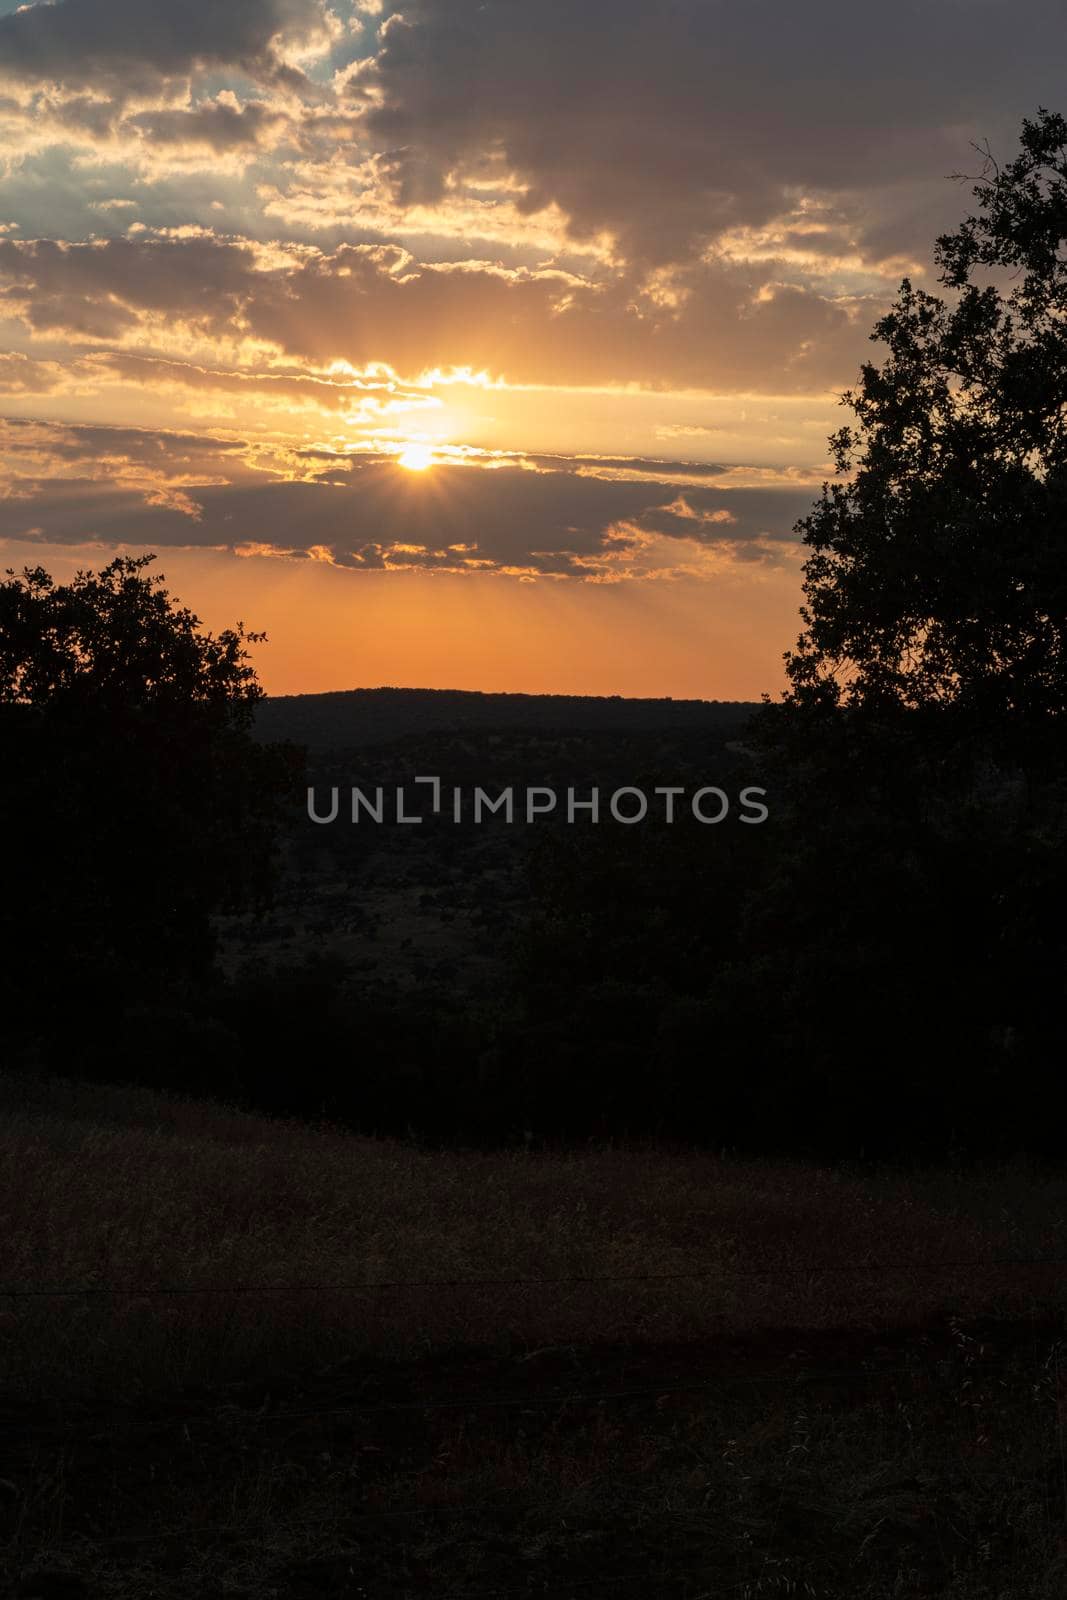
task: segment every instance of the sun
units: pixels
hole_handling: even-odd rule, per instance
[[[433,464],[433,452],[430,446],[418,443],[414,443],[407,446],[397,457],[398,464],[409,471],[418,472],[424,471]]]

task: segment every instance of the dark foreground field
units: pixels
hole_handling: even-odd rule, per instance
[[[22,1083],[5,1085],[0,1191],[5,1231],[0,1319],[5,1435],[0,1490],[7,1582],[21,1596],[447,1596],[752,1595],[1053,1597],[1067,1581],[1064,1272],[1032,1261],[1066,1255],[1067,1177],[1020,1165],[966,1172],[864,1174],[643,1150],[600,1149],[570,1154],[443,1154],[290,1126],[142,1093]]]

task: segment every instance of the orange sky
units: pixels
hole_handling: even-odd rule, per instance
[[[967,168],[973,139],[1013,135],[1021,110],[1056,99],[1058,56],[1044,0],[1014,0],[1009,52],[997,27],[960,32],[957,0],[934,0],[924,9],[922,58],[889,7],[857,11],[842,0],[764,0],[726,13],[702,0],[545,0],[537,8],[504,0],[181,0],[0,1],[0,560],[7,566],[44,563],[59,577],[120,552],[156,551],[174,593],[217,629],[239,619],[271,635],[257,662],[271,693],[380,685],[747,698],[781,687],[781,656],[797,635],[801,552],[792,530],[829,472],[826,438],[843,420],[837,400],[870,354],[868,331],[906,274],[927,285],[932,239],[961,216],[965,198],[942,174]]]
[[[252,652],[261,683],[273,695],[364,686],[450,687],[504,692],[613,694],[686,698],[755,699],[782,686],[781,651],[796,635],[797,585],[793,574],[774,572],[758,583],[734,578],[718,585],[666,582],[627,584],[522,583],[490,575],[406,574],[398,596],[396,574],[342,574],[325,564],[307,563],[296,570],[272,559],[252,558],[237,562],[225,552],[197,553],[171,550],[158,564],[172,593],[180,595],[214,631],[240,620],[269,638]],[[69,578],[89,554],[47,545],[35,554],[59,580]]]

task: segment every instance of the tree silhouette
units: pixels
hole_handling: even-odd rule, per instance
[[[1067,886],[1067,428],[1067,120],[1043,110],[1023,125],[1019,157],[1001,169],[987,152],[975,187],[979,211],[935,244],[944,298],[903,283],[893,307],[873,328],[887,352],[843,398],[856,419],[830,439],[839,474],[798,528],[805,542],[803,631],[786,660],[789,689],[756,720],[772,802],[772,873],[751,889],[743,920],[744,975],[727,996],[727,1010],[776,1031],[786,1050],[765,1069],[796,1086],[797,1106],[833,1108],[846,1141],[871,1148],[871,1131],[977,1145],[1007,1141],[1062,1148],[1052,1110],[1067,1039],[1060,996],[1066,947],[1061,909]]]
[[[275,823],[294,778],[295,751],[256,743],[250,730],[260,689],[247,650],[264,637],[237,627],[213,636],[145,570],[155,557],[119,558],[96,573],[80,571],[68,584],[58,584],[39,567],[0,583],[0,731],[4,752],[0,790],[6,847],[4,907],[6,1018],[33,1029],[56,1015],[56,995],[75,1010],[104,983],[135,990],[150,975],[204,973],[213,956],[212,913],[255,906],[269,895]]]
[[[981,211],[936,243],[941,284],[955,292],[950,302],[903,283],[893,309],[877,323],[871,336],[889,347],[882,365],[865,364],[859,389],[842,397],[858,418],[830,440],[839,473],[853,470],[851,480],[827,485],[815,510],[797,526],[812,553],[805,567],[804,632],[786,660],[792,703],[879,711],[953,709],[953,727],[967,726],[1016,749],[1035,719],[1062,718],[1067,702],[1067,416],[1067,121],[1042,109],[1035,121],[1024,121],[1019,158],[1001,170],[988,154],[975,190]]]

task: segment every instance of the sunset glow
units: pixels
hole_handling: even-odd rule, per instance
[[[416,472],[423,472],[432,465],[434,458],[432,449],[428,446],[418,443],[414,443],[405,447],[398,457],[398,464],[409,471]]]
[[[321,660],[294,648],[298,637],[329,655],[338,688],[384,674],[355,653],[345,618],[367,611],[369,576],[388,578],[372,607],[397,636],[406,633],[420,578],[459,622],[457,580],[500,583],[515,634],[513,668],[484,644],[476,677],[518,688],[554,677],[540,638],[523,638],[523,587],[567,588],[579,639],[592,636],[596,588],[670,589],[707,624],[683,683],[651,619],[661,602],[632,603],[619,657],[648,693],[716,692],[723,679],[721,617],[747,627],[745,694],[776,688],[796,628],[800,563],[794,527],[831,471],[827,438],[902,273],[931,286],[930,241],[956,216],[961,195],[941,174],[967,168],[972,139],[1010,139],[1018,108],[1041,100],[1058,58],[1019,24],[1008,82],[1002,54],[980,42],[962,59],[955,0],[935,0],[924,33],[925,74],[904,136],[892,87],[914,59],[902,32],[838,28],[835,9],[745,8],[724,28],[717,8],[686,0],[672,22],[641,0],[582,4],[538,8],[472,1],[249,0],[224,27],[219,7],[108,3],[88,13],[85,0],[21,6],[0,0],[0,546],[4,565],[22,567],[47,545],[85,563],[114,550],[216,554],[233,575],[251,626],[280,590],[291,603],[258,664],[274,692],[322,683]],[[863,94],[812,120],[807,89],[826,69],[827,38],[833,39],[833,82],[854,84],[875,47],[885,70]],[[446,659],[400,670],[405,681],[450,686],[457,664]],[[311,615],[299,572],[310,562],[324,573],[331,603]],[[182,596],[206,613],[219,589]]]

